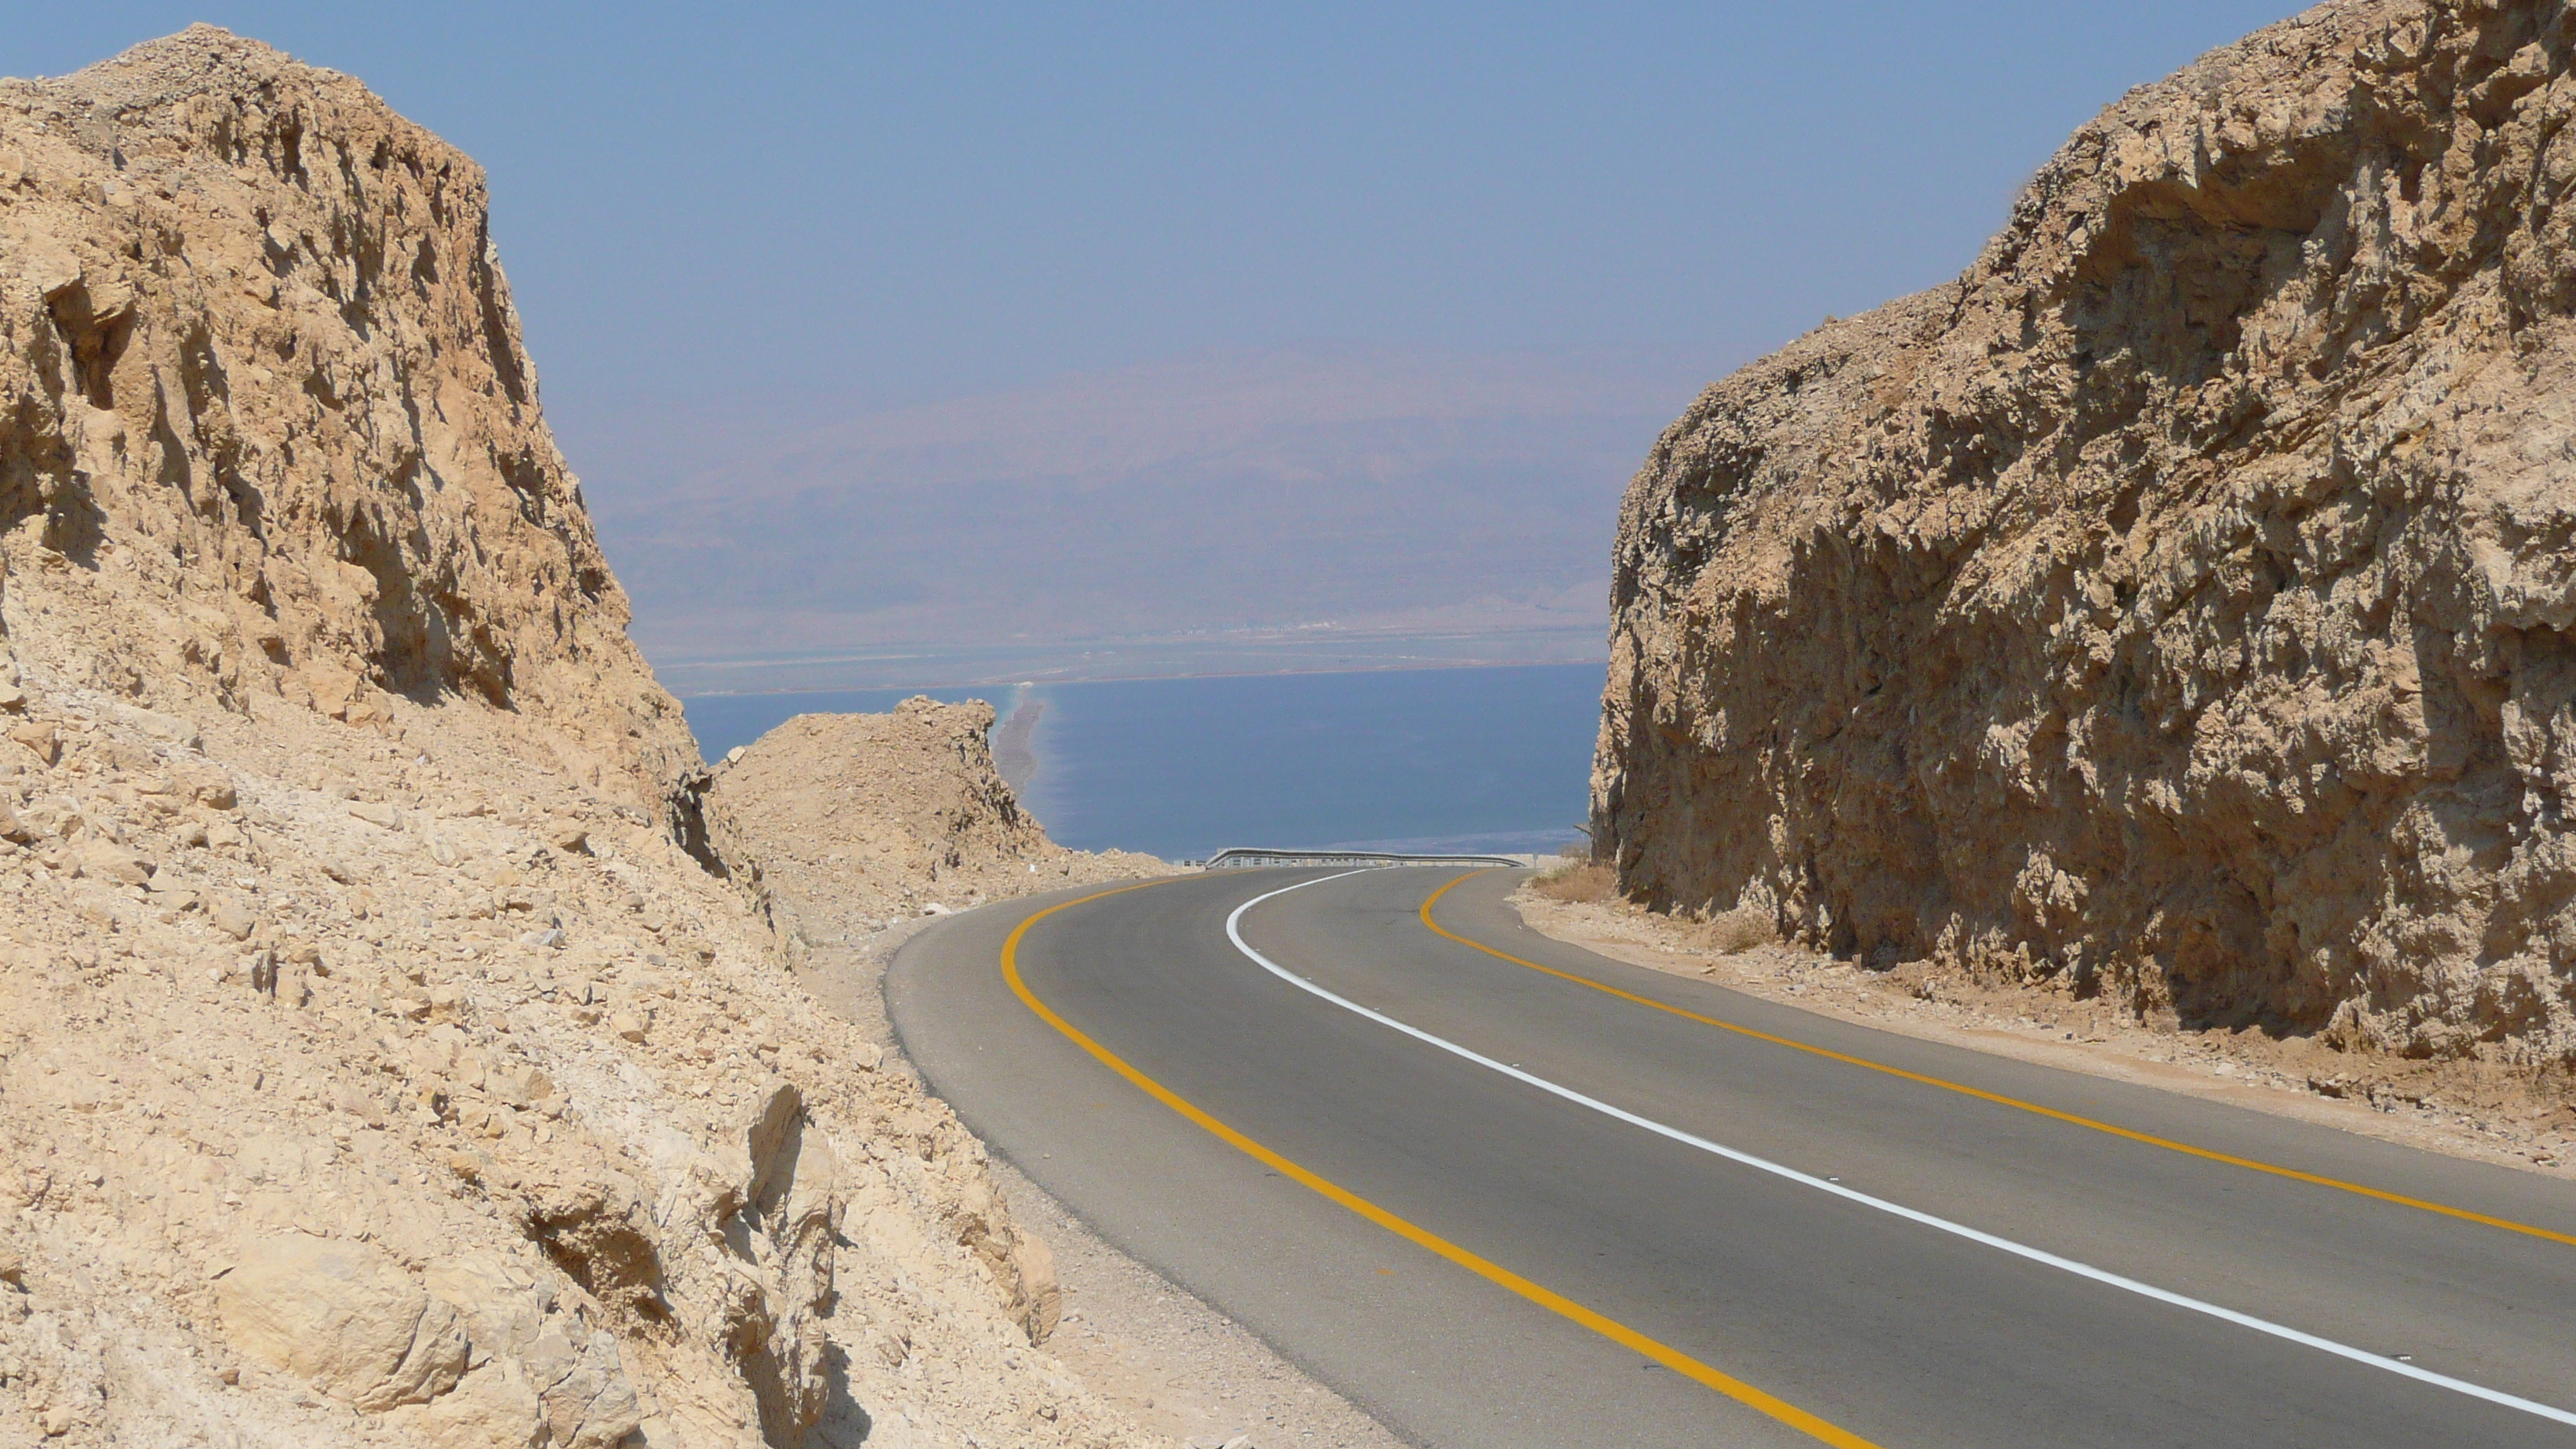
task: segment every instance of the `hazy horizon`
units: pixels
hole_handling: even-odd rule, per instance
[[[750,6],[619,9],[458,4],[427,12],[252,0],[216,7],[147,1],[49,12],[15,36],[9,70],[60,74],[203,18],[356,77],[481,161],[491,180],[495,232],[554,424],[637,611],[634,637],[680,688],[735,675],[840,688],[868,682],[811,661],[925,651],[1036,673],[1232,660],[1558,658],[1601,629],[1617,495],[1658,433],[1702,385],[1815,325],[1952,277],[1975,256],[2026,177],[2102,105],[2286,14],[2282,4],[2195,0],[2158,7],[1850,6],[1830,24],[1771,6],[1236,10]],[[1351,640],[1315,654],[1300,633]]]

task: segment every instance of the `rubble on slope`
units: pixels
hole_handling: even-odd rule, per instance
[[[981,700],[948,706],[916,696],[885,715],[800,714],[719,765],[707,794],[711,827],[725,855],[759,861],[759,889],[790,955],[801,963],[819,945],[856,945],[905,921],[1039,890],[1169,872],[1164,861],[1128,852],[1083,853],[1054,844],[1022,809],[996,769],[989,738],[995,711]]]
[[[473,164],[345,78],[204,26],[59,80],[0,85],[0,712],[0,1386],[0,1441],[98,1445],[768,1446],[1148,1443],[1034,1346],[1042,1251],[1011,1225],[978,1146],[947,1111],[799,988],[754,900],[758,870],[714,853],[695,743],[625,635],[626,609],[541,415]]]

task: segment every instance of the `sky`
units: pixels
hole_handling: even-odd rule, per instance
[[[1220,669],[1363,658],[1499,662],[1603,657],[1610,541],[1624,480],[1698,388],[1818,324],[1955,276],[2003,221],[2016,190],[2073,129],[2119,95],[2290,12],[2280,2],[1529,5],[626,5],[0,1],[6,72],[56,75],[203,18],[356,77],[485,165],[497,238],[552,422],[635,609],[634,636],[666,678],[848,687]]]
[[[796,390],[872,411],[1206,350],[1331,341],[1495,354],[1668,347],[1742,359],[1815,324],[1954,275],[2000,222],[2013,191],[2071,129],[2120,93],[2289,12],[2279,1],[1651,5],[1046,5],[261,3],[257,0],[12,5],[0,70],[58,74],[202,18],[352,74],[482,161],[492,177],[498,237],[550,400]]]

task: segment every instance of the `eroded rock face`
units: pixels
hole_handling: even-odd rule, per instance
[[[467,1343],[452,1305],[430,1296],[382,1250],[362,1242],[323,1240],[287,1232],[260,1238],[218,1281],[215,1296],[220,1322],[228,1339],[243,1351],[364,1409],[378,1411],[429,1401],[456,1388],[467,1363]]]
[[[2413,1052],[2566,1061],[2576,1046],[2576,639],[2576,209],[2561,204],[2576,175],[2576,23],[2557,5],[2373,3],[2323,5],[2132,93],[2074,136],[2020,197],[2007,228],[1957,282],[1824,327],[1710,389],[1661,439],[1628,493],[1617,542],[1612,660],[1595,775],[1595,821],[1627,888],[1673,910],[1765,907],[1797,933],[1876,962],[1929,957],[2215,1023],[2263,1022]]]
[[[929,910],[943,911],[1009,895],[1167,871],[1164,862],[1129,852],[1084,853],[1053,844],[998,773],[988,739],[996,711],[982,700],[945,705],[917,696],[885,714],[803,714],[789,719],[713,771],[703,810],[719,855],[741,871],[744,885],[761,899],[792,958],[803,961],[817,940],[876,930]]]
[[[63,79],[0,90],[0,938],[0,1444],[605,1448],[611,1445],[1131,1445],[1143,1439],[1030,1345],[1026,1287],[980,1146],[922,1088],[786,973],[775,934],[713,856],[696,745],[622,633],[626,613],[540,417],[470,163],[343,78],[203,27]]]
[[[545,713],[573,746],[568,767],[659,801],[696,757],[678,712],[626,639],[627,606],[596,545],[576,484],[541,420],[532,368],[492,243],[482,170],[348,78],[297,64],[269,48],[202,25],[58,81],[0,81],[0,532],[12,590],[71,593],[70,606],[104,605],[114,633],[52,663],[66,680],[141,698],[207,692],[245,714],[267,699],[314,704],[339,719],[382,719],[388,694],[427,703],[458,694]]]

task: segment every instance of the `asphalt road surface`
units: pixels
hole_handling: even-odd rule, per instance
[[[980,1136],[1119,1246],[1222,1309],[1410,1439],[1441,1446],[2284,1446],[2576,1445],[2576,1194],[2558,1182],[2179,1096],[1883,1033],[1602,958],[1527,931],[1504,901],[1516,873],[1409,868],[1225,872],[1006,903],[960,916],[908,944],[888,978],[889,1009],[910,1056]]]

